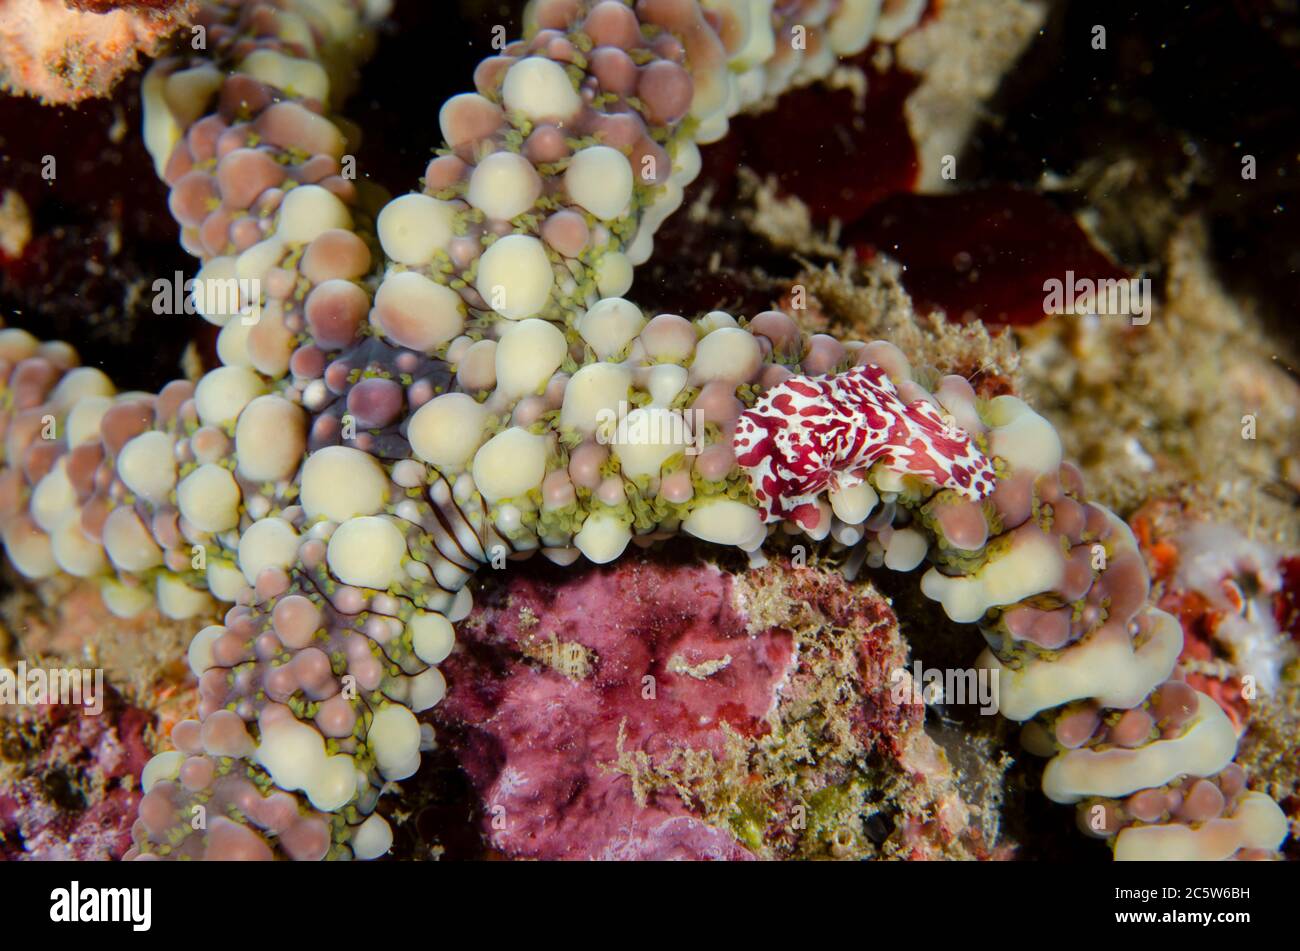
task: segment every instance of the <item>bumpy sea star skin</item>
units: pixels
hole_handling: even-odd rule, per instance
[[[206,51],[156,65],[145,82],[146,140],[167,183],[185,247],[202,259],[197,308],[221,328],[220,369],[152,396],[119,393],[67,347],[0,330],[7,403],[0,504],[9,559],[32,579],[61,571],[99,580],[110,609],[129,614],[154,601],[172,618],[211,613],[214,599],[236,605],[193,640],[188,657],[200,684],[200,717],[173,728],[174,746],[147,766],[134,855],[172,858],[379,857],[392,839],[375,806],[386,784],[413,775],[432,733],[416,716],[443,698],[442,662],[470,605],[466,583],[480,565],[541,552],[556,562],[605,561],[678,532],[755,552],[790,502],[786,530],[863,546],[871,562],[906,571],[931,558],[921,589],[958,622],[978,622],[990,646],[980,664],[1001,676],[1000,712],[1025,724],[1025,744],[1051,758],[1043,782],[1051,799],[1080,804],[1084,827],[1113,841],[1117,858],[1262,855],[1282,842],[1286,822],[1271,799],[1248,791],[1233,758],[1237,737],[1217,704],[1170,677],[1182,641],[1178,623],[1148,603],[1149,578],[1128,527],[1085,496],[1050,424],[1014,396],[980,404],[965,379],[914,370],[896,346],[805,335],[791,316],[771,310],[742,325],[729,314],[645,316],[622,296],[699,166],[698,145],[725,135],[728,116],[792,85],[826,76],[839,56],[897,37],[920,18],[920,4],[746,0],[536,0],[527,11],[528,36],[478,66],[475,92],[450,99],[439,116],[447,147],[426,168],[422,191],[389,201],[348,174],[355,131],[332,116],[384,4],[378,0],[224,0],[203,6]],[[789,465],[750,440],[787,392],[803,392],[805,410],[834,409],[846,427],[813,478],[775,493],[748,469]],[[784,447],[810,444],[802,425]]]

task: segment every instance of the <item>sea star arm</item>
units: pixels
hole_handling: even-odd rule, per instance
[[[1012,396],[981,405],[964,379],[941,378],[930,392],[893,344],[808,337],[787,314],[647,317],[621,294],[698,167],[697,143],[719,138],[736,110],[816,77],[891,25],[874,0],[815,3],[542,0],[529,6],[529,36],[478,67],[474,92],[450,100],[439,116],[448,147],[426,168],[423,190],[385,203],[344,174],[350,134],[328,115],[379,5],[337,0],[251,1],[208,4],[203,55],[160,65],[146,82],[147,138],[167,182],[186,246],[202,258],[200,312],[221,325],[221,368],[152,397],[120,395],[65,348],[7,330],[0,339],[11,401],[1,497],[10,560],[33,578],[60,570],[101,579],[107,603],[125,613],[156,600],[173,617],[211,611],[210,596],[236,605],[194,640],[189,661],[200,681],[200,718],[175,727],[174,746],[146,769],[136,851],[163,857],[379,856],[392,838],[375,807],[386,783],[411,776],[430,737],[415,715],[442,697],[438,668],[469,605],[465,584],[479,565],[539,552],[563,565],[583,556],[598,563],[677,532],[756,551],[773,524],[858,546],[867,562],[905,571],[931,560],[921,588],[956,621],[978,623],[990,646],[982,664],[1001,673],[1000,707],[1050,761],[1043,785],[1054,800],[1083,803],[1089,830],[1113,838],[1117,856],[1219,857],[1278,845],[1286,829],[1275,803],[1245,790],[1218,707],[1170,677],[1182,637],[1176,621],[1150,606],[1147,574],[1127,527],[1085,496],[1050,424]],[[211,291],[232,282],[242,295],[232,302]]]

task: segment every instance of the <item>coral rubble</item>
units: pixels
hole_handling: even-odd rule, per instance
[[[163,50],[169,37],[187,24],[197,6],[196,0],[7,0],[0,8],[0,89],[35,96],[48,103],[76,103],[91,97],[108,95],[122,75],[138,65],[140,55],[155,55]]]

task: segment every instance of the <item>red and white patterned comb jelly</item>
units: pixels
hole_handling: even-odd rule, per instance
[[[788,518],[811,530],[819,523],[816,499],[823,491],[848,488],[863,481],[867,470],[878,462],[897,473],[918,476],[939,487],[949,488],[974,501],[988,496],[996,486],[992,465],[974,444],[970,436],[942,416],[933,404],[921,399],[905,405],[882,368],[867,363],[836,375],[792,377],[769,389],[753,408],[740,415],[732,443],[738,463],[747,473],[766,523]]]

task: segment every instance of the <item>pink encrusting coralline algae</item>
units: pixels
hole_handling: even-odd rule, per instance
[[[0,795],[0,861],[23,859],[100,861],[121,857],[131,843],[130,830],[140,798],[137,780],[150,755],[148,733],[152,717],[145,711],[128,705],[112,694],[100,715],[91,715],[79,706],[39,705],[0,725],[0,768],[7,781]]]
[[[895,344],[807,334],[788,313],[647,316],[624,295],[701,165],[699,147],[725,136],[731,116],[833,72],[838,58],[895,41],[919,22],[924,4],[855,0],[535,0],[527,6],[526,34],[475,69],[473,91],[451,98],[438,116],[445,143],[414,192],[392,199],[349,173],[356,129],[334,115],[387,7],[379,0],[210,0],[197,14],[207,45],[158,62],[144,79],[145,141],[170,192],[184,247],[201,260],[194,303],[219,330],[220,368],[152,394],[122,393],[66,346],[0,330],[5,436],[0,515],[9,560],[32,580],[65,573],[95,581],[114,613],[212,618],[187,651],[199,688],[198,711],[145,768],[132,856],[155,858],[379,858],[394,839],[379,803],[435,743],[429,711],[445,699],[458,624],[471,614],[470,580],[481,567],[540,555],[559,565],[607,561],[680,534],[756,554],[775,530],[862,547],[868,562],[904,572],[929,562],[920,587],[953,621],[977,625],[988,646],[977,664],[1000,682],[998,711],[1022,725],[1026,747],[1048,758],[1042,789],[1053,801],[1077,805],[1086,832],[1109,840],[1117,858],[1227,858],[1271,855],[1288,831],[1276,803],[1243,783],[1232,725],[1214,701],[1171,677],[1183,640],[1177,621],[1151,604],[1149,577],[1131,531],[1087,494],[1050,423],[1013,395],[980,401],[966,379],[915,368]]]
[[[894,673],[904,666],[907,649],[887,600],[865,585],[851,586],[834,568],[792,570],[776,565],[738,577],[696,557],[684,545],[657,552],[636,552],[608,566],[543,566],[499,576],[457,632],[463,646],[444,662],[449,695],[434,711],[435,725],[480,794],[482,835],[489,846],[511,856],[534,858],[744,859],[819,855],[984,855],[949,769],[922,728],[923,704],[892,700]],[[878,851],[859,823],[840,820],[840,810],[878,810],[883,797],[898,820]],[[871,781],[859,764],[871,757]],[[834,747],[809,756],[810,745]]]

